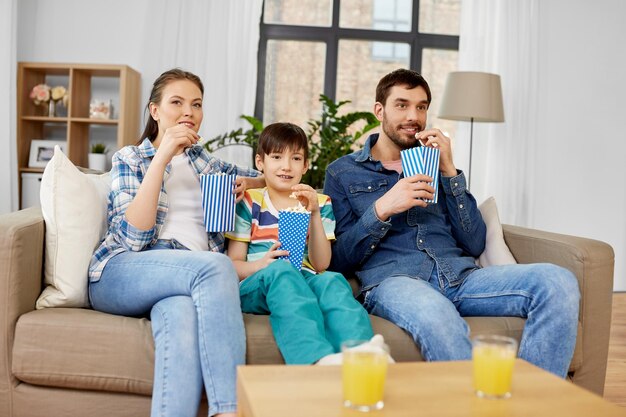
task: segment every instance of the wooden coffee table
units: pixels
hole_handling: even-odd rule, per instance
[[[515,365],[511,399],[493,400],[477,398],[473,393],[471,362],[414,362],[389,365],[385,396],[385,406],[382,410],[369,413],[372,417],[431,416],[454,417],[471,416],[475,417],[504,416],[537,417],[574,416],[626,416],[626,409],[608,402],[596,395],[540,369],[518,358]],[[368,414],[345,408],[342,404],[341,368],[337,366],[310,366],[251,365],[238,367],[238,414],[243,417],[303,417],[364,416]]]

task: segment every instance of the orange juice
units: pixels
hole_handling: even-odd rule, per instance
[[[364,410],[379,409],[383,407],[383,399],[385,379],[388,365],[388,361],[386,352],[351,351],[344,351],[343,356],[343,363],[342,367],[344,402],[346,406]]]
[[[478,396],[490,398],[508,398],[511,394],[511,383],[513,370],[516,354],[516,343],[514,339],[504,338],[510,340],[493,343],[484,341],[474,341],[473,354],[474,387]]]

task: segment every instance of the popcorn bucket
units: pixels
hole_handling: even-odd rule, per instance
[[[289,251],[288,257],[280,257],[283,259],[288,259],[296,269],[301,270],[303,262],[303,258],[310,218],[310,212],[306,211],[295,211],[279,210],[278,227],[278,237],[281,244],[279,249]]]
[[[215,174],[217,175],[202,175],[200,178],[202,194],[202,203],[205,227],[207,232],[222,232],[234,230],[235,220],[235,195],[233,191],[235,187],[235,181],[236,175]]]
[[[417,174],[422,174],[427,175],[433,178],[433,181],[428,183],[435,188],[434,195],[434,199],[431,200],[427,199],[423,200],[430,203],[437,203],[438,197],[439,160],[440,150],[436,148],[420,146],[401,151],[401,161],[403,172],[406,178]]]

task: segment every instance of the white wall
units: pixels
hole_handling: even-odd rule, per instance
[[[602,240],[612,245],[616,254],[615,290],[626,291],[626,172],[624,168],[626,157],[626,49],[625,1],[620,0],[599,0],[592,2],[564,0],[540,1],[540,96],[538,132],[543,145],[536,149],[535,180],[534,189],[541,198],[535,199],[531,219],[532,227]]]
[[[626,133],[626,83],[623,78],[626,73],[626,26],[622,22],[626,12],[626,3],[621,0],[574,1],[568,0],[546,0],[540,2],[540,103],[538,132],[545,146],[537,150],[534,189],[538,197],[529,217],[531,227],[603,240],[611,244],[616,252],[615,290],[626,290],[626,193],[624,168]],[[18,4],[17,61],[79,62],[130,65],[142,74],[142,104],[146,101],[151,81],[161,72],[162,68],[150,68],[148,56],[158,47],[153,38],[144,35],[147,24],[144,13],[150,5],[150,0],[111,0],[104,2],[77,0],[19,0]],[[4,195],[17,180],[14,167],[10,172],[11,178],[0,177],[0,192]],[[14,149],[14,136],[0,135],[0,146],[4,149]],[[17,201],[12,202],[13,209],[17,209]],[[150,28],[153,34],[160,28]],[[505,222],[507,213],[501,213]]]
[[[150,0],[109,0],[105,2],[89,0],[56,0],[52,1],[38,0],[18,0],[17,61],[104,64],[116,64],[127,65],[140,72],[142,79],[142,106],[147,99],[151,83],[160,72],[158,68],[145,68],[146,57],[159,48],[158,43],[152,41],[151,36],[159,28],[153,28],[147,33],[146,11],[150,5]]]
[[[17,183],[12,180],[16,175],[16,146],[15,139],[16,99],[15,93],[16,75],[16,69],[14,65],[16,50],[15,40],[17,28],[16,22],[17,8],[16,1],[5,1],[0,4],[0,50],[2,54],[0,66],[0,91],[5,92],[0,99],[0,145],[4,151],[0,153],[0,214],[10,212],[15,209],[13,202],[17,200]]]
[[[146,39],[144,28],[146,24],[145,12],[149,6],[149,0],[110,0],[103,2],[72,0],[19,0],[17,2],[16,61],[25,61],[69,63],[126,64],[142,73],[142,93],[141,104],[146,102],[153,75],[159,70],[143,68],[142,63],[152,50],[159,46]],[[0,135],[0,148],[11,149],[11,171],[0,177],[0,196],[9,195],[3,190],[17,189],[17,168],[15,145],[15,106],[13,106],[12,135]],[[17,192],[12,193],[10,209],[15,211],[18,207]],[[0,213],[9,209],[3,211],[5,205],[0,205]],[[147,72],[150,78],[146,78]]]
[[[138,70],[145,48],[150,45],[144,37],[145,11],[149,6],[149,0],[109,0],[104,2],[73,0],[19,0],[18,5],[18,38],[17,57],[18,61],[43,61],[67,63],[126,64]]]

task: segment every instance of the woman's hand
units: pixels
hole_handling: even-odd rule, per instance
[[[197,143],[200,137],[197,132],[182,124],[180,124],[166,129],[158,145],[157,152],[154,159],[166,164],[170,162],[173,157],[183,152],[185,148],[187,148]]]
[[[319,212],[320,209],[317,192],[310,186],[305,184],[299,184],[292,187],[293,193],[292,193],[305,208],[312,213]]]
[[[237,203],[242,200],[244,196],[244,192],[248,189],[255,188],[261,188],[265,186],[265,182],[264,177],[241,177],[237,176],[235,182],[235,188],[233,192],[236,194],[236,201]]]

